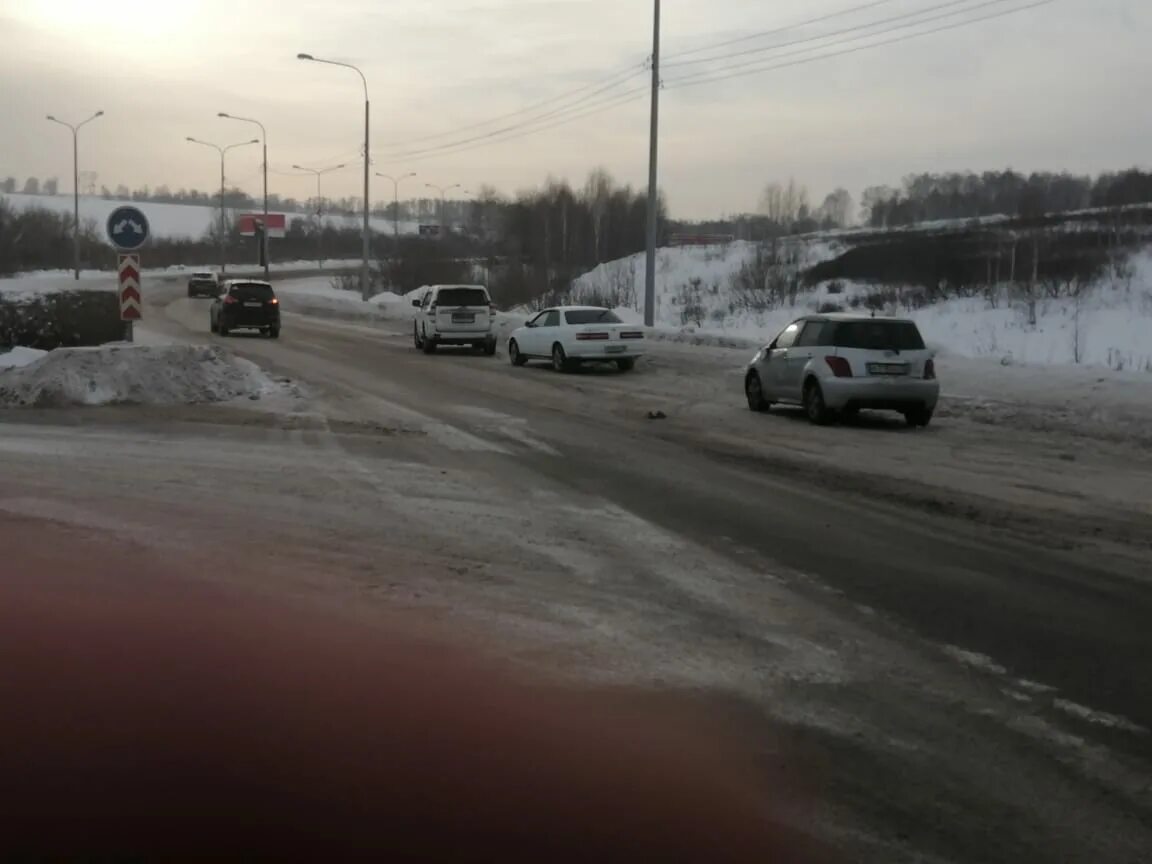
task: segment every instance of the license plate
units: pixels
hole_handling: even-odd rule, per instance
[[[874,375],[899,376],[908,375],[909,367],[905,364],[870,363],[867,367],[869,374]]]
[[[621,353],[626,350],[626,346],[620,345],[610,345],[605,348],[606,353]]]
[[[452,323],[475,323],[475,314],[471,313],[453,313],[452,318]]]
[[[262,308],[264,304],[262,302],[254,301],[250,301],[243,304],[246,308]]]

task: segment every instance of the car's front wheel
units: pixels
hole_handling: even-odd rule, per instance
[[[831,422],[832,412],[827,408],[821,387],[818,381],[811,379],[805,387],[803,397],[803,405],[809,420],[816,425],[826,425]]]
[[[763,412],[768,410],[771,404],[764,396],[762,382],[757,372],[752,372],[746,377],[745,386],[746,398],[750,410],[757,412]]]
[[[930,424],[934,411],[923,406],[922,406],[903,412],[908,426],[914,428],[921,428],[926,427]]]
[[[511,365],[519,367],[526,365],[527,359],[521,352],[515,339],[509,341],[508,350],[508,354]]]
[[[422,350],[423,346],[423,342],[420,336],[418,327],[414,324],[413,332],[414,342],[414,347],[418,350]]]

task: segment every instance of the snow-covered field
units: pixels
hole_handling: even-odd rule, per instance
[[[126,204],[139,207],[148,219],[153,237],[199,239],[204,235],[219,212],[210,206],[187,205],[129,201],[82,196],[80,200],[80,221],[94,220],[100,233],[110,213],[119,206]],[[74,201],[71,195],[41,195],[7,194],[0,197],[17,209],[40,208],[69,214],[73,212]],[[359,216],[326,215],[325,223],[335,228],[359,228],[362,223]],[[373,230],[392,234],[393,222],[389,219],[372,218],[371,223]],[[417,234],[418,222],[400,221],[399,230],[401,234]],[[289,223],[294,218],[311,219],[311,214],[289,213]]]
[[[945,355],[994,358],[1007,364],[1079,364],[1121,371],[1152,372],[1152,254],[1145,252],[1131,258],[1131,279],[1094,285],[1077,303],[1066,298],[1037,302],[1035,327],[1029,323],[1028,309],[1002,291],[994,305],[984,297],[955,299],[916,310],[894,307],[883,311],[915,319],[929,344]],[[885,286],[843,282],[833,287],[827,282],[797,293],[795,301],[760,313],[742,309],[732,279],[755,254],[754,244],[739,242],[726,247],[659,249],[657,279],[657,327],[718,338],[766,342],[794,319],[832,304],[849,311],[852,296],[862,297]],[[635,321],[643,307],[645,256],[641,254],[602,265],[574,282],[573,299],[580,302],[600,297],[619,304],[622,313]],[[811,266],[835,253],[834,238],[825,238],[805,248],[804,266]]]
[[[23,407],[62,407],[78,405],[141,404],[168,405],[226,401],[245,397],[254,399],[277,394],[283,389],[256,365],[216,346],[168,344],[156,345],[112,344],[94,348],[61,348],[47,353],[18,349],[0,356],[0,408]]]

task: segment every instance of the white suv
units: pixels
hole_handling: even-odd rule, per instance
[[[745,392],[750,409],[761,412],[776,403],[802,404],[811,422],[824,425],[839,415],[852,415],[864,408],[901,411],[910,426],[928,426],[939,399],[939,388],[932,351],[928,351],[915,322],[904,319],[837,314],[809,316],[792,323],[755,356],[745,372]]]
[[[496,312],[486,287],[473,285],[439,285],[426,287],[421,297],[411,302],[419,310],[414,321],[414,343],[416,348],[430,354],[435,352],[439,345],[468,345],[491,356],[496,353],[496,337],[493,331]]]

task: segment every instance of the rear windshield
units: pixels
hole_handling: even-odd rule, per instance
[[[573,310],[565,313],[566,320],[569,325],[582,325],[602,323],[622,323],[613,311],[606,309],[591,309],[587,310]]]
[[[197,279],[210,280],[214,280],[216,276],[212,273],[202,272],[198,272],[193,274],[192,278]]]
[[[915,323],[908,321],[884,321],[871,320],[855,322],[842,322],[837,324],[834,332],[833,343],[834,347],[874,350],[893,350],[902,351],[925,350],[925,344]]]
[[[483,289],[473,288],[447,288],[439,290],[436,301],[439,305],[448,306],[489,306],[489,301],[487,294]]]
[[[260,283],[240,283],[232,286],[230,293],[234,296],[242,299],[261,300],[266,301],[271,299],[275,296],[272,289],[269,285]]]

